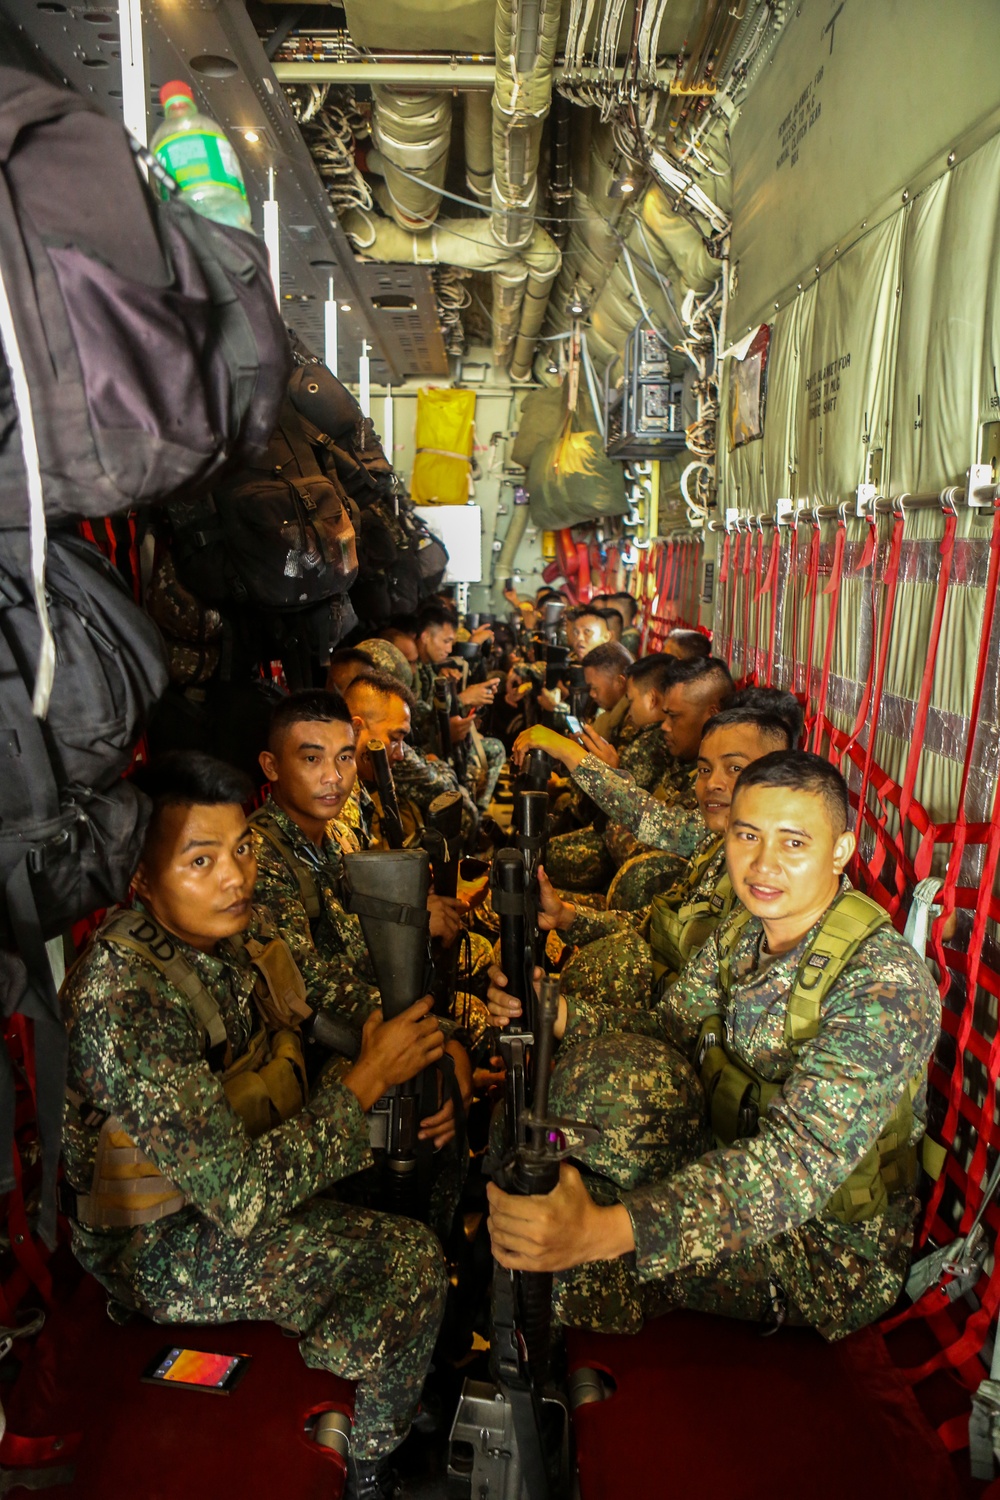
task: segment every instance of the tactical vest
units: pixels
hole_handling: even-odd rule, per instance
[[[314,867],[297,852],[288,836],[280,826],[269,806],[265,805],[256,811],[249,819],[251,827],[263,837],[279,854],[296,878],[302,903],[312,929],[323,914],[323,905]]]
[[[793,1054],[818,1034],[823,1001],[861,944],[888,922],[888,914],[876,902],[851,889],[838,896],[825,915],[796,972],[788,999],[783,1035]],[[784,1085],[764,1079],[729,1049],[723,1015],[708,1016],[701,1026],[695,1056],[708,1099],[712,1130],[722,1146],[757,1133],[760,1119]],[[884,1211],[890,1196],[910,1190],[916,1181],[917,1149],[909,1144],[914,1125],[913,1102],[923,1079],[922,1073],[909,1083],[894,1113],[869,1152],[827,1202],[822,1213],[848,1223],[875,1217]],[[732,991],[731,965],[734,948],[751,915],[743,910],[729,925],[719,943],[719,984],[728,1000]]]
[[[261,1024],[238,1057],[234,1058],[217,1002],[172,937],[143,911],[121,910],[110,917],[96,934],[116,949],[136,952],[190,1002],[203,1032],[208,1065],[219,1078],[228,1101],[243,1122],[249,1137],[254,1138],[299,1112],[307,1099],[307,1086],[299,1025],[312,1014],[306,1001],[304,982],[283,939],[262,944],[253,940],[229,939],[260,972],[253,998]],[[128,1135],[117,1117],[104,1115],[70,1090],[69,1098],[85,1125],[100,1126],[90,1192],[76,1195],[72,1216],[88,1228],[132,1228],[159,1220],[184,1208],[187,1199]]]
[[[670,890],[654,897],[650,909],[649,935],[656,988],[660,991],[681,973],[690,958],[702,945],[731,911],[737,900],[725,868],[710,894],[697,894],[697,889],[705,871],[717,854],[723,840],[721,835],[696,860],[692,860],[685,876]]]

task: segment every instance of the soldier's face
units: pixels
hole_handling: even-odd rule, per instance
[[[328,820],[339,815],[353,788],[356,777],[354,725],[340,721],[322,722],[309,721],[292,723],[274,749],[261,752],[260,763],[271,786],[272,797],[313,839],[319,839]]]
[[[370,740],[379,740],[385,745],[390,763],[394,765],[400,763],[404,756],[405,742],[411,727],[411,717],[408,705],[401,699],[393,697],[378,698],[367,692],[359,702],[364,716],[355,716],[354,721],[357,737],[357,759],[358,771],[365,783],[371,785],[375,781],[374,772],[367,748]]]
[[[364,664],[353,662],[342,662],[329,666],[325,686],[327,691],[335,690],[343,694],[358,675],[365,670]]]
[[[133,883],[138,894],[155,919],[170,932],[197,949],[210,953],[219,941],[242,932],[248,924],[257,868],[250,832],[243,809],[235,804],[168,807],[161,813]]]
[[[605,622],[596,616],[584,616],[575,623],[575,648],[577,653],[581,658],[598,645],[603,644],[611,639],[611,635]]]
[[[720,833],[726,831],[733,792],[738,777],[747,765],[776,748],[773,739],[765,739],[752,724],[728,726],[703,737],[698,755],[695,791],[704,822],[710,831]]]
[[[618,704],[626,688],[626,679],[617,672],[609,673],[603,670],[587,667],[584,672],[585,677],[591,696],[601,710],[610,710]]]
[[[428,626],[417,639],[417,647],[420,659],[429,664],[437,666],[444,662],[452,653],[456,633],[454,625],[448,624],[443,626],[437,625]]]
[[[664,697],[664,714],[661,728],[669,749],[681,762],[693,762],[698,754],[703,726],[718,709],[718,704],[714,702],[704,702],[697,694],[697,684],[676,683],[669,688]]]
[[[737,899],[752,913],[770,923],[786,924],[793,928],[802,921],[802,936],[836,896],[843,871],[854,849],[854,834],[835,829],[828,806],[819,794],[785,788],[753,786],[741,791],[737,786],[730,813],[726,842],[726,861]]]
[[[388,634],[385,638],[396,646],[411,667],[416,665],[419,659],[416,644],[413,638],[403,632]]]
[[[664,711],[663,695],[654,688],[644,688],[641,682],[627,679],[626,690],[630,707],[630,715],[635,728],[643,728],[662,722]]]

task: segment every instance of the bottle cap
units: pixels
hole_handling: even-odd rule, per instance
[[[191,87],[185,82],[177,80],[164,83],[159,92],[159,101],[165,106],[172,98],[183,96],[193,102],[194,96]]]

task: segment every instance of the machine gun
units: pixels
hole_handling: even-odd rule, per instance
[[[550,1369],[552,1273],[512,1272],[494,1265],[491,1346],[496,1385],[466,1379],[452,1429],[448,1476],[466,1486],[461,1492],[476,1496],[478,1500],[565,1500],[569,1493],[569,1415],[564,1399],[548,1387]],[[543,978],[538,1005],[534,1092],[530,1107],[523,1109],[517,1123],[518,1145],[507,1152],[493,1175],[507,1192],[528,1195],[550,1193],[558,1182],[560,1161],[568,1154],[567,1136],[575,1148],[597,1139],[597,1128],[548,1117],[548,1096],[559,991],[556,979]]]
[[[404,842],[404,832],[396,795],[391,767],[385,746],[382,741],[374,739],[368,742],[367,751],[374,772],[381,809],[381,830],[391,850],[402,849]]]
[[[435,895],[453,899],[457,896],[460,861],[462,811],[463,804],[461,794],[457,791],[442,793],[432,801],[428,809],[421,837],[423,847],[429,857]],[[442,1015],[450,1011],[457,986],[457,975],[460,943],[456,941],[447,949],[439,943],[434,944],[434,978],[431,989],[435,999],[435,1013]]]
[[[423,850],[367,851],[344,856],[346,909],[358,915],[381,997],[383,1016],[390,1021],[427,992],[425,982],[429,917],[427,905],[430,881],[429,857]],[[421,1076],[395,1087],[376,1103],[371,1115],[373,1149],[384,1154],[389,1208],[414,1217],[421,1195],[418,1167],[418,1136],[420,1120],[436,1108],[436,1072],[429,1068]]]
[[[464,766],[464,746],[452,744],[450,720],[453,710],[452,691],[450,682],[442,673],[435,677],[432,703],[438,727],[441,759],[451,764],[457,775],[461,776]]]

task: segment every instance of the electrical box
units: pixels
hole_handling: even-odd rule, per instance
[[[609,456],[622,459],[659,458],[686,447],[682,412],[683,382],[671,375],[668,344],[652,329],[641,323],[628,337],[624,355],[624,377],[621,389],[611,388],[607,375],[605,382],[605,418],[606,450]]]

